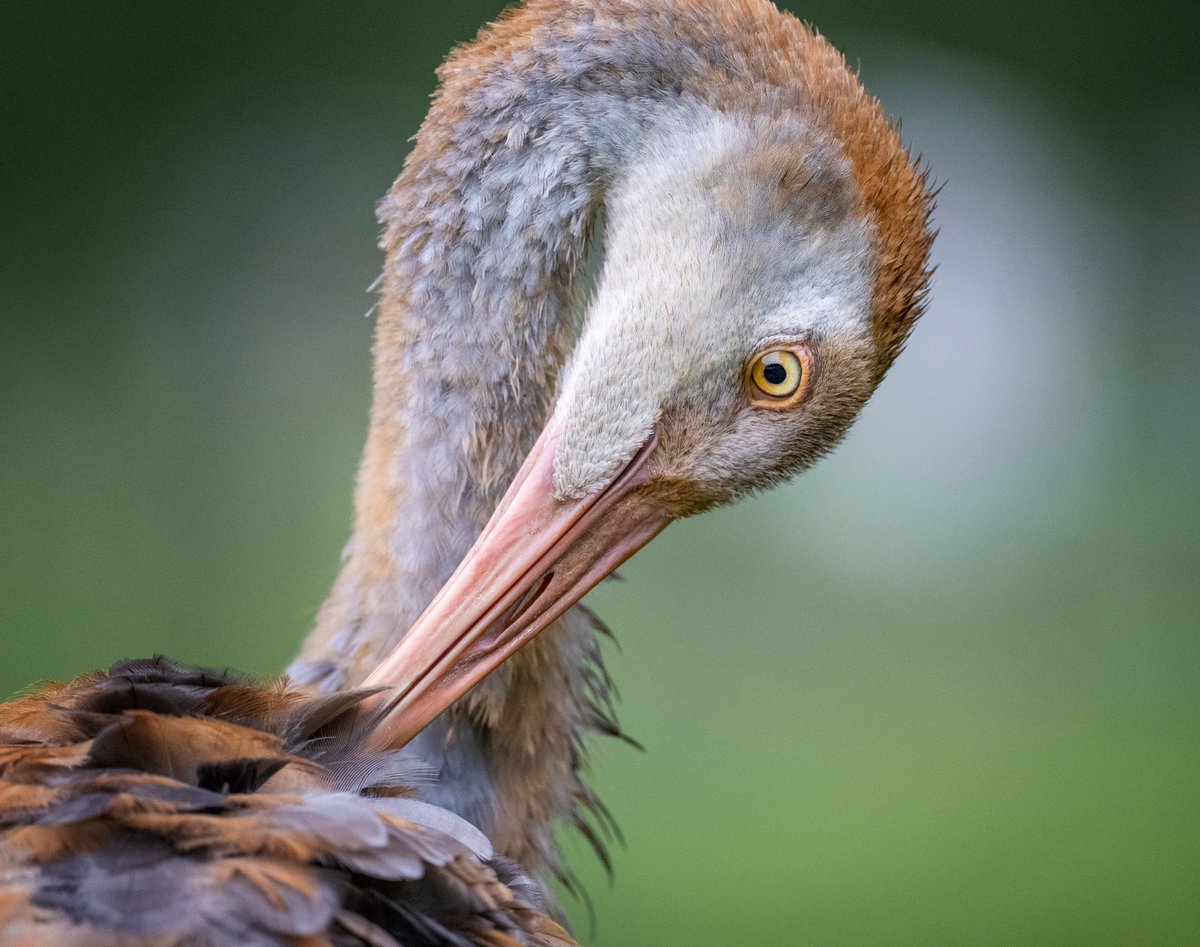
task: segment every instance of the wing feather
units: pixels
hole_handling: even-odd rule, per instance
[[[158,657],[124,663],[64,684],[52,684],[0,707],[0,942],[36,945],[316,945],[388,947],[415,945],[568,947],[574,942],[536,906],[536,886],[494,857],[489,840],[458,816],[415,798],[431,775],[394,752],[372,752],[363,747],[372,723],[356,709],[369,690],[317,695],[283,681],[259,686],[236,674],[192,668]]]

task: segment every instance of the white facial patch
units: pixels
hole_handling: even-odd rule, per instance
[[[853,201],[824,199],[852,187],[844,158],[797,120],[726,115],[698,106],[682,110],[668,133],[645,143],[628,173],[608,194],[604,263],[579,341],[568,366],[555,415],[563,432],[556,455],[555,488],[559,497],[583,498],[604,486],[648,439],[665,406],[701,395],[717,399],[740,384],[742,366],[761,346],[773,340],[798,340],[817,335],[868,332],[872,269],[870,225],[851,211]],[[812,190],[814,214],[804,214],[804,183],[792,184],[788,201],[781,201],[782,185],[766,171],[771,156],[795,154],[800,172],[815,157],[823,178]]]

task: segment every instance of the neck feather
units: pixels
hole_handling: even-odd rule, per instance
[[[761,0],[530,0],[451,56],[439,73],[442,84],[401,175],[379,208],[387,257],[376,337],[371,428],[358,481],[355,528],[332,592],[291,674],[328,688],[354,685],[398,642],[477,537],[549,414],[561,366],[576,336],[574,290],[597,210],[649,135],[661,136],[703,107],[725,112],[743,108],[811,117],[814,96],[805,71],[818,54],[840,68],[841,58],[801,25]],[[583,737],[592,730],[613,730],[593,628],[586,613],[576,608],[416,739],[411,748],[439,771],[429,798],[462,814],[490,835],[498,850],[537,870],[559,870],[549,828],[592,798],[578,777]],[[763,52],[774,36],[781,50]]]

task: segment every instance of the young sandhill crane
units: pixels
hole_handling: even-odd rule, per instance
[[[516,942],[564,936],[534,910],[539,897],[450,812],[481,828],[495,850],[541,877],[564,872],[551,837],[553,825],[598,805],[579,774],[589,734],[612,729],[594,619],[574,606],[585,592],[672,521],[779,482],[811,464],[839,440],[886,372],[920,313],[928,279],[930,193],[895,131],[832,46],[765,0],[529,0],[451,56],[440,72],[441,87],[401,175],[381,206],[386,259],[375,351],[375,395],[357,495],[355,529],[336,583],[291,674],[351,716],[328,720],[319,697],[287,691],[282,710],[253,688],[230,705],[204,681],[146,708],[120,668],[104,677],[94,702],[88,680],[31,700],[67,705],[40,729],[23,730],[37,709],[8,710],[7,772],[21,774],[7,809],[0,902],[22,923],[118,923],[101,912],[80,919],[84,880],[104,879],[125,838],[171,850],[165,886],[204,885],[208,918],[290,913],[296,890],[316,890],[332,943],[383,942],[392,923],[435,942],[453,927],[430,901],[455,886],[447,915],[502,929]],[[404,760],[432,772],[421,817],[401,805],[401,830],[337,830],[354,806],[387,817]],[[243,727],[236,758],[203,756],[221,741],[146,717]],[[70,788],[78,766],[103,788],[145,758],[153,791]],[[481,921],[479,888],[444,875],[461,861],[495,889],[496,919]],[[603,216],[602,263],[592,297],[579,300],[580,275]],[[338,803],[308,814],[278,796],[338,793]],[[437,842],[409,855],[422,832],[437,832]]]

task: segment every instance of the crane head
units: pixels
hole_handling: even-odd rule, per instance
[[[641,145],[635,159],[607,193],[604,260],[577,344],[564,369],[554,412],[475,546],[393,653],[365,682],[390,688],[376,699],[382,718],[375,737],[380,744],[402,744],[672,521],[790,478],[837,444],[878,384],[919,314],[928,278],[930,196],[918,171],[873,101],[860,94],[848,118],[834,109],[823,123],[792,114],[722,112],[696,106]]]

